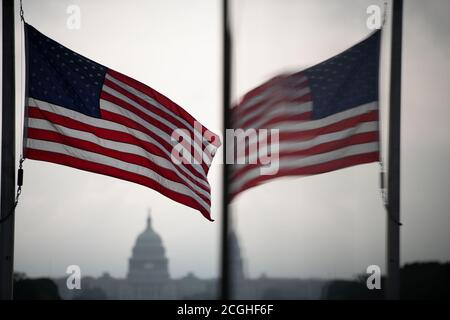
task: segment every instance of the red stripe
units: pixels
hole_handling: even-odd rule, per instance
[[[210,216],[209,212],[206,210],[192,198],[175,192],[164,187],[160,184],[148,178],[119,169],[112,167],[83,160],[66,155],[51,152],[32,149],[27,148],[27,158],[55,163],[72,167],[91,172],[105,175],[136,183],[150,188],[171,199],[201,212],[204,217],[211,221],[213,221]]]
[[[173,132],[173,130],[155,119],[146,115],[126,102],[105,92],[101,92],[101,98],[112,103],[117,105],[130,112],[135,114],[137,117],[163,131],[168,135],[171,136]],[[166,150],[171,151],[173,147],[163,139],[157,134],[150,130],[146,127],[132,119],[124,115],[120,114],[120,116],[125,118],[137,125],[133,128],[147,134],[154,138],[159,142],[163,141],[165,146]],[[190,147],[190,141],[183,141],[179,142],[188,150],[195,149]],[[106,115],[115,115],[118,114],[101,108],[101,115],[104,111]],[[191,141],[193,141],[193,137],[191,134],[190,137]],[[120,123],[115,120],[111,120],[115,122]],[[197,151],[194,152],[198,155]],[[103,115],[102,118],[107,119],[103,117]]]
[[[355,134],[351,136],[338,140],[326,142],[307,149],[280,153],[280,158],[283,158],[296,156],[301,157],[333,151],[344,147],[349,146],[366,143],[375,142],[379,140],[379,134],[377,130],[372,132],[368,132]]]
[[[366,113],[349,118],[344,119],[340,121],[330,124],[326,126],[308,130],[286,132],[281,128],[274,126],[266,125],[266,129],[280,129],[279,136],[279,142],[290,141],[304,141],[313,139],[321,135],[332,133],[355,127],[359,124],[365,122],[378,121],[378,111],[374,110]],[[245,149],[247,155],[249,149],[256,149],[256,145],[264,142],[265,141],[260,142],[258,141],[253,143],[249,146],[249,141],[245,141],[246,146]]]
[[[248,101],[261,94],[269,88],[280,82],[288,76],[287,74],[283,75],[280,75],[276,76],[264,83],[256,87],[245,94],[241,100],[239,104],[241,105],[248,102]]]
[[[115,83],[105,78],[104,85],[105,85],[111,88],[137,103],[149,111],[158,115],[165,119],[169,122],[174,124],[176,127],[188,129],[185,125],[174,117],[149,103],[146,101],[133,94],[127,90],[121,87]],[[105,91],[101,91],[101,98],[103,98],[104,93],[109,97],[114,97],[117,101],[117,98],[110,94]],[[123,101],[126,105],[130,105],[124,101]],[[106,99],[107,100],[115,103],[116,102]]]
[[[102,119],[121,124],[129,128],[135,129],[152,137],[160,143],[169,153],[173,151],[172,145],[167,142],[157,134],[131,119],[121,115],[101,109],[101,115]],[[185,141],[178,142],[183,145],[188,150],[190,154],[194,154],[191,149],[195,149]],[[205,162],[200,163],[200,165],[203,169],[203,172],[207,175],[209,167]]]
[[[82,131],[89,132],[101,138],[135,145],[143,148],[147,151],[151,153],[170,160],[170,156],[166,155],[161,147],[147,141],[141,140],[131,134],[113,130],[100,128],[93,126],[50,112],[34,107],[28,107],[28,117],[32,118],[43,119],[56,124],[69,128]],[[188,169],[193,174],[199,178],[207,182],[205,177],[194,169],[191,164],[182,163],[182,165]]]
[[[100,95],[101,99],[108,101],[129,111],[134,114],[138,117],[150,124],[165,132],[170,136],[172,134],[173,130],[165,124],[148,115],[136,108],[130,104],[104,91],[102,91]],[[101,106],[100,104],[100,108],[102,108]],[[191,139],[193,138],[191,135]]]
[[[189,128],[179,120],[168,113],[158,108],[111,81],[105,78],[104,84],[132,100],[147,110],[156,114],[172,124],[177,128],[186,129],[189,133],[192,141],[198,144],[204,151],[203,145],[206,147],[209,143],[213,143],[218,136],[214,135],[207,135],[207,129],[201,125],[198,129],[197,127]],[[173,129],[170,128],[165,124],[146,114],[125,101],[105,91],[101,91],[101,98],[120,106],[134,113],[146,121],[155,125],[159,128],[163,127],[163,130],[169,134],[172,134]],[[198,130],[203,139],[210,141],[197,141],[198,138],[194,138],[193,130]],[[208,157],[212,160],[208,153]]]
[[[308,111],[300,114],[292,115],[282,115],[275,117],[274,117],[260,125],[259,128],[265,128],[269,126],[274,126],[277,124],[289,121],[296,121],[300,122],[303,121],[310,120],[312,112]]]
[[[248,108],[242,109],[238,106],[234,111],[235,121],[237,121],[241,118],[257,110],[262,112],[246,120],[240,127],[245,127],[247,124],[257,120],[264,116],[266,110],[268,112],[270,108],[274,108],[279,104],[285,103],[294,104],[292,103],[301,104],[306,103],[312,101],[312,97],[310,93],[307,93],[299,97],[291,97],[281,96],[274,99],[273,95],[259,102]]]
[[[313,129],[308,130],[287,132],[280,128],[280,133],[279,137],[280,141],[291,140],[300,140],[311,139],[317,136],[325,134],[344,130],[345,129],[351,128],[363,122],[367,122],[378,121],[378,110],[374,110],[363,114],[344,119],[340,121],[321,127]]]
[[[127,110],[144,121],[150,124],[163,131],[170,136],[173,134],[174,130],[169,127],[165,124],[148,115],[136,108],[130,104],[108,93],[103,91],[101,94],[101,98]],[[184,140],[180,143],[189,150],[193,157],[198,157],[195,159],[202,159],[202,154],[193,147],[190,146],[190,144],[196,144],[204,152],[204,149],[201,141],[197,141],[198,139],[194,137],[194,133],[190,130],[185,127],[183,128],[190,137],[190,141]],[[212,156],[208,153],[203,153],[207,155],[208,159],[212,160]],[[135,121],[133,119],[129,118],[131,121]],[[104,111],[111,112],[106,110]],[[169,148],[172,150],[172,147]],[[153,135],[153,131],[151,131]]]
[[[302,113],[293,115],[291,114],[283,114],[269,118],[264,122],[255,126],[253,123],[261,118],[265,117],[267,115],[264,113],[256,118],[259,119],[250,119],[238,128],[247,129],[251,128],[258,129],[263,129],[274,126],[278,124],[286,122],[303,121],[310,120],[312,112],[308,111]],[[295,109],[295,106],[292,106],[292,109]],[[291,106],[287,106],[284,108],[288,108]]]
[[[238,190],[230,195],[230,201],[240,193],[246,190],[273,179],[286,176],[300,176],[318,174],[324,173],[348,167],[356,165],[379,161],[379,152],[372,152],[370,153],[362,154],[350,156],[330,161],[325,163],[313,165],[305,167],[290,169],[281,170],[275,175],[261,175],[247,182]]]
[[[290,79],[288,78],[294,76],[298,77],[302,77],[305,75],[302,73],[298,73],[294,75],[288,74],[284,74],[274,77],[268,81],[259,86],[258,86],[247,93],[245,94],[240,103],[240,105],[257,96],[264,93],[267,89],[276,85],[283,82],[283,80]]]
[[[193,117],[181,107],[171,100],[162,94],[148,86],[138,81],[120,73],[109,68],[107,74],[108,74],[118,80],[150,97],[169,110],[178,116],[182,118],[188,122],[193,128],[197,120]],[[215,135],[209,130],[206,127],[202,126],[202,133],[208,131],[214,138],[212,142],[216,147],[220,146],[220,141],[219,136]]]
[[[283,87],[288,85],[281,81],[275,86],[270,86],[274,88],[267,88],[267,92],[269,89],[276,89],[274,91],[257,102],[250,105],[247,104],[251,103],[251,99],[258,97],[257,96],[242,101],[237,107],[233,109],[234,115],[239,114],[243,115],[260,107],[264,106],[265,103],[269,103],[275,99],[276,102],[282,101],[295,102],[303,101],[302,97],[305,95],[298,97],[298,95],[300,90],[308,87],[308,81],[305,80],[304,82],[300,84],[295,87],[291,87],[287,88]],[[259,95],[264,95],[266,92],[262,91]]]
[[[299,159],[303,157],[329,152],[353,145],[368,143],[378,141],[379,137],[378,132],[369,132],[367,133],[363,133],[357,134],[338,140],[326,142],[306,149],[288,151],[280,152],[279,159],[288,158],[298,157]],[[231,179],[237,179],[244,174],[249,171],[253,169],[257,168],[261,166],[261,164],[248,164],[238,171],[234,171],[231,175]]]
[[[104,155],[113,158],[129,163],[145,167],[161,175],[167,179],[184,185],[193,191],[209,204],[210,204],[209,200],[190,186],[188,185],[186,181],[178,176],[175,172],[165,168],[160,167],[145,157],[133,154],[110,149],[103,147],[91,142],[80,139],[62,135],[56,132],[33,128],[28,128],[28,138],[54,142],[91,152]],[[185,176],[193,183],[208,192],[210,192],[206,189],[189,176]]]

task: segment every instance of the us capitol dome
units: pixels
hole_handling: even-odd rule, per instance
[[[131,250],[131,255],[128,261],[128,270],[125,278],[115,278],[106,272],[100,277],[83,276],[81,280],[81,290],[70,290],[67,286],[67,277],[54,279],[62,299],[216,299],[219,292],[219,280],[215,278],[203,279],[190,272],[182,278],[174,279],[170,277],[168,260],[161,236],[153,229],[150,211],[146,220],[145,228],[137,237]],[[238,238],[232,227],[229,237],[230,257],[230,267],[232,271],[233,297],[237,299],[277,299],[281,298],[288,299],[316,299],[320,297],[323,286],[323,281],[282,278],[271,278],[264,276],[252,279],[247,278],[244,271],[244,262],[241,256],[241,250]]]
[[[165,253],[165,249],[163,245],[161,237],[156,233],[152,227],[150,213],[147,218],[146,227],[144,231],[137,237],[135,244],[132,250],[132,255],[129,261],[129,266],[127,278],[130,283],[137,285],[150,283],[154,284],[167,282],[170,278],[168,268],[168,260]]]

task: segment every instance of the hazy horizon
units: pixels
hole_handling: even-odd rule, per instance
[[[191,272],[202,278],[217,277],[220,265],[221,187],[221,148],[215,158],[208,177],[212,188],[212,217],[216,222],[209,222],[194,210],[174,202],[154,191],[139,185],[50,163],[26,160],[23,191],[16,213],[15,254],[15,270],[32,276],[64,277],[67,265],[80,265],[83,276],[100,276],[104,271],[119,279],[125,277],[132,246],[138,234],[144,229],[147,209],[151,208],[154,229],[161,235],[169,261],[170,275],[177,279]],[[126,4],[120,1],[54,0],[37,1],[23,0],[26,21],[48,36],[83,55],[147,84],[175,101],[216,134],[222,127],[222,59],[221,2],[208,0],[132,1]],[[319,278],[351,278],[373,264],[379,265],[384,273],[386,217],[379,189],[379,163],[371,163],[316,176],[283,178],[247,191],[238,197],[231,208],[248,276],[253,278],[265,274],[276,277]],[[448,40],[450,2],[443,0],[429,1],[407,0],[404,7],[402,125],[401,262],[450,260],[450,199],[447,194],[450,187],[450,171],[445,169],[450,160],[449,128],[450,102],[450,44]],[[233,99],[281,72],[302,70],[336,54],[366,37],[371,31],[366,27],[367,5],[376,4],[383,8],[383,1],[367,0],[244,1],[232,1],[234,60]],[[386,140],[390,23],[388,18],[382,42],[382,61],[380,73],[380,103],[382,122],[382,146]],[[81,29],[72,31],[66,27],[68,5],[78,5],[81,10]],[[21,57],[19,13],[16,14],[16,56]],[[17,92],[17,129],[23,115],[19,107],[22,99]],[[16,88],[20,88],[21,63],[17,61]],[[22,145],[18,134],[16,150]]]

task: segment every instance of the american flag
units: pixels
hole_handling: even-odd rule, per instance
[[[27,90],[24,139],[24,154],[26,158],[56,163],[137,183],[153,189],[173,200],[198,210],[210,221],[211,195],[207,175],[215,151],[220,145],[220,138],[197,123],[189,113],[159,92],[131,78],[95,62],[67,48],[42,34],[26,23],[27,73]],[[173,161],[173,151],[176,146],[181,147],[180,153],[183,161]],[[172,135],[175,129],[184,129],[176,140]]]
[[[325,61],[298,73],[278,76],[247,93],[236,107],[232,108],[232,123],[234,128],[248,129],[279,129],[279,142],[270,140],[265,136],[259,137],[254,141],[246,141],[246,163],[233,165],[230,177],[230,199],[243,191],[279,177],[288,176],[319,174],[355,165],[379,161],[378,86],[380,35],[381,31],[376,31],[366,39],[341,53]],[[260,161],[251,164],[250,159],[255,158],[262,145],[274,150],[278,148],[279,158],[276,164],[278,171],[271,175],[263,175],[260,170],[263,165]]]

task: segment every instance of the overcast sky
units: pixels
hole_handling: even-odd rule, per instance
[[[23,194],[16,215],[15,269],[31,276],[63,276],[68,265],[79,264],[83,275],[98,276],[105,270],[117,277],[124,277],[135,238],[144,228],[148,208],[152,208],[153,226],[162,237],[167,252],[171,277],[180,277],[191,271],[202,277],[217,276],[219,267],[221,165],[214,163],[209,174],[213,194],[212,217],[217,221],[209,222],[194,210],[171,201],[154,191],[136,184],[49,163],[26,160]],[[221,2],[209,0],[114,1],[108,0],[39,1],[23,0],[26,20],[43,33],[70,48],[100,63],[148,84],[181,105],[208,128],[217,133],[221,131]],[[373,163],[312,177],[283,178],[250,190],[239,196],[232,207],[248,275],[255,277],[263,273],[273,276],[318,277],[350,277],[374,264],[380,265],[384,273],[386,218],[379,191],[379,164]],[[401,255],[402,263],[420,260],[450,260],[450,168],[449,120],[450,116],[450,44],[448,40],[450,2],[445,0],[405,0],[404,33],[402,124],[402,140]],[[235,98],[280,72],[297,71],[331,57],[367,36],[366,9],[370,4],[382,5],[382,1],[368,0],[282,0],[240,0],[233,2],[234,58],[235,63],[233,88]],[[389,20],[383,38],[381,74],[381,116],[386,120],[390,26]],[[81,29],[67,29],[67,6],[74,4],[81,8]],[[17,21],[17,57],[21,54],[20,25]],[[383,121],[383,139],[387,138]]]

